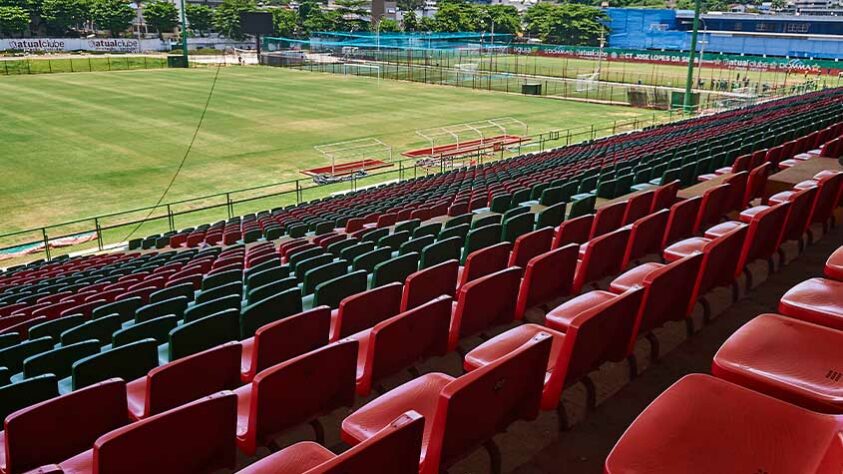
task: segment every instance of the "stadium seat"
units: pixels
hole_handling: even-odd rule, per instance
[[[541,333],[502,359],[456,379],[443,373],[430,373],[417,378],[388,392],[359,409],[342,422],[342,440],[352,446],[362,443],[390,424],[395,418],[409,410],[416,410],[427,420],[425,424],[420,461],[420,474],[436,473],[464,457],[482,443],[492,453],[499,453],[491,442],[493,435],[504,430],[515,420],[534,420],[538,414],[543,383],[552,341],[550,334]],[[500,472],[500,456],[492,455],[492,472]]]
[[[585,284],[620,272],[630,234],[630,229],[622,228],[594,238],[580,247],[581,257],[577,264],[573,285],[571,290],[573,294],[579,293]],[[582,246],[586,247],[583,253]]]
[[[178,319],[174,316],[164,316],[144,322],[132,325],[114,332],[111,341],[112,347],[118,347],[136,341],[147,338],[155,339],[159,345],[167,343],[169,339],[169,334],[178,324]]]
[[[58,387],[56,375],[51,374],[47,374],[26,379],[22,381],[2,386],[0,386],[0,419],[5,420],[11,414],[19,410],[58,396]]]
[[[528,309],[549,303],[553,300],[570,295],[577,266],[578,248],[577,244],[569,244],[534,257],[528,262],[520,285],[515,312],[515,320],[523,320]]]
[[[421,305],[441,295],[455,296],[459,266],[458,260],[450,260],[414,273],[407,277],[403,290],[400,309],[403,312]]]
[[[144,374],[158,366],[158,344],[156,340],[150,338],[136,341],[83,358],[75,362],[72,366],[71,383],[74,391],[110,378],[120,378],[124,380],[132,380]],[[60,392],[62,389],[62,382],[60,382]]]
[[[554,235],[554,231],[551,227],[547,227],[524,234],[517,238],[514,244],[512,252],[507,266],[517,266],[522,268],[526,268],[527,264],[533,257],[549,251],[551,247]]]
[[[235,295],[230,295],[224,297],[191,306],[184,311],[184,321],[187,323],[224,311],[234,311],[239,315],[241,308],[242,298]]]
[[[365,291],[368,284],[367,273],[362,270],[349,273],[343,276],[332,279],[317,285],[314,295],[313,301],[311,307],[323,305],[327,305],[333,308],[338,308],[342,300],[349,296]]]
[[[358,346],[357,341],[340,341],[299,356],[262,371],[255,376],[251,383],[235,390],[238,399],[237,444],[241,451],[248,456],[253,455],[258,447],[273,445],[272,437],[293,426],[307,422],[313,423],[318,443],[324,443],[324,438],[317,417],[344,406],[351,406],[354,400],[356,365]]]
[[[157,367],[148,372],[145,376],[131,380],[126,386],[129,415],[136,420],[142,419],[162,413],[218,391],[236,388],[240,382],[240,371],[241,347],[239,343],[229,342]]]
[[[467,259],[470,254],[476,251],[496,244],[502,241],[502,227],[499,223],[472,229],[467,235],[463,249],[461,263],[465,264]]]
[[[508,266],[508,261],[512,247],[509,242],[502,242],[481,249],[469,254],[459,272],[459,281],[457,286],[457,290],[467,283],[483,276],[502,270]]]
[[[246,307],[241,311],[239,324],[240,328],[240,340],[253,336],[256,330],[265,325],[301,312],[302,310],[302,304],[301,293],[298,288],[292,288],[261,300]]]
[[[319,444],[311,442],[300,442],[268,456],[240,470],[237,474],[312,474],[332,472],[355,473],[377,472],[404,473],[416,473],[418,470],[425,419],[415,411],[408,411],[398,417],[372,437],[339,455],[334,454]]]
[[[662,249],[675,242],[692,236],[695,232],[694,228],[698,214],[700,213],[700,208],[702,201],[702,197],[695,197],[675,203],[671,206],[667,224],[662,245]]]
[[[794,286],[784,294],[780,300],[778,310],[781,314],[839,330],[843,330],[843,292],[843,282],[822,278],[811,278]]]
[[[443,355],[447,352],[452,305],[451,297],[442,295],[386,320],[377,323],[373,328],[364,330],[347,337],[358,342],[359,348],[357,363],[357,393],[361,396],[368,396],[374,384],[383,378],[412,366],[416,361],[430,357]]]
[[[605,460],[605,474],[637,472],[680,472],[690,474],[706,474],[720,472],[830,473],[839,470],[843,443],[840,417],[815,413],[708,375],[692,374],[684,377],[662,393],[642,412],[621,437]]]
[[[589,214],[576,218],[565,221],[556,228],[553,241],[552,248],[556,249],[572,243],[581,244],[588,241],[591,229],[593,225],[594,216]]]
[[[721,347],[713,359],[712,375],[817,412],[841,414],[843,410],[843,396],[837,386],[842,373],[828,367],[833,365],[843,339],[843,332],[814,324],[774,314],[763,314],[750,321],[733,334]]]
[[[825,264],[824,273],[825,277],[839,281],[843,281],[843,245],[830,255]]]
[[[59,378],[64,378],[71,375],[72,367],[75,362],[88,356],[98,353],[100,350],[100,345],[98,341],[92,340],[88,340],[63,346],[33,355],[24,360],[22,372],[24,379],[46,374],[53,374]]]
[[[482,277],[472,281],[461,287],[457,295],[457,303],[453,312],[450,329],[449,344],[449,351],[457,349],[459,339],[473,335],[493,326],[510,323],[515,320],[515,308],[518,292],[521,270],[515,266]]]
[[[172,330],[169,335],[168,355],[167,360],[171,362],[186,356],[194,354],[224,343],[237,340],[240,332],[239,323],[239,310],[228,309],[181,325]]]
[[[637,220],[630,225],[630,235],[621,267],[625,269],[632,263],[643,257],[660,251],[665,229],[667,225],[669,214],[668,210],[662,209]]]
[[[391,259],[376,266],[372,276],[371,288],[376,288],[391,283],[403,283],[409,275],[418,270],[419,256],[418,252],[411,252]]]
[[[622,220],[621,225],[627,225],[645,216],[650,213],[653,206],[653,201],[657,191],[653,190],[654,191],[646,191],[630,197],[627,202]]]
[[[75,473],[116,472],[131,474],[158,472],[181,474],[213,471],[224,468],[232,469],[235,465],[236,449],[234,442],[237,413],[237,398],[233,393],[227,391],[214,394],[112,431],[98,438],[92,448],[57,464],[62,471]]]
[[[60,337],[62,345],[68,345],[88,340],[97,340],[100,346],[110,343],[114,332],[121,329],[122,325],[118,315],[111,315],[87,322],[66,330],[61,333]]]
[[[342,300],[337,310],[332,311],[331,328],[329,340],[335,342],[347,336],[372,327],[379,322],[399,314],[402,300],[402,287],[400,283],[394,282],[366,291],[351,295]]]
[[[453,237],[445,239],[441,239],[434,243],[426,246],[421,250],[419,267],[422,269],[428,268],[453,259],[459,259],[463,238],[457,237]]]
[[[589,235],[589,239],[595,238],[617,229],[622,225],[627,206],[627,201],[623,201],[599,208],[595,215]]]
[[[5,367],[14,373],[21,372],[24,360],[31,356],[46,352],[54,347],[54,342],[48,335],[40,338],[26,340],[19,343],[0,350],[0,367]]]
[[[246,303],[250,305],[271,297],[290,289],[297,288],[299,283],[297,279],[294,276],[268,283],[249,290],[246,296]]]
[[[731,185],[727,184],[721,184],[705,191],[702,197],[699,210],[693,228],[693,233],[697,234],[702,233],[703,230],[719,222],[721,218],[729,209],[729,202],[731,195]]]
[[[24,408],[6,417],[4,431],[0,432],[0,449],[3,453],[0,463],[0,472],[7,474],[23,473],[47,464],[58,463],[88,450],[100,436],[129,423],[126,406],[126,385],[121,379],[111,379],[62,396],[53,398]]]

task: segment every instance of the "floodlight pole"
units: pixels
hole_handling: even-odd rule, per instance
[[[184,58],[185,62],[185,68],[188,64],[188,55],[189,57],[187,39],[188,38],[187,31],[186,11],[185,4],[185,0],[180,0],[181,13],[182,45],[182,54]]]
[[[694,16],[693,20],[691,41],[685,91],[683,109],[685,113],[690,113],[692,108],[692,89],[694,77],[693,71],[694,67],[694,63],[697,45],[697,40],[699,27],[701,4],[701,0],[695,0]]]

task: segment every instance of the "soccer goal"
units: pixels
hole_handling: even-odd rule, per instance
[[[381,78],[381,66],[376,64],[363,63],[359,62],[343,62],[343,74],[346,75],[374,77],[380,82]]]
[[[575,84],[575,91],[580,92],[591,91],[596,90],[599,84],[599,71],[594,73],[582,74],[578,74]]]

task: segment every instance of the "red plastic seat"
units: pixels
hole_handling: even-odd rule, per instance
[[[663,209],[669,209],[675,202],[679,187],[680,182],[676,180],[659,187],[654,190],[654,194],[650,212],[654,212]]]
[[[90,449],[97,437],[130,423],[126,409],[126,385],[121,379],[111,379],[16,411],[6,417],[4,431],[0,431],[0,472],[7,474],[23,473],[48,463],[57,463]]]
[[[362,396],[369,396],[373,383],[410,366],[419,360],[434,356],[441,356],[447,353],[452,305],[451,297],[443,295],[412,309],[377,324],[371,329],[362,331],[347,338],[359,342],[357,362],[357,393]]]
[[[649,214],[653,205],[653,200],[656,193],[655,189],[637,194],[629,198],[622,221],[622,225],[627,225]]]
[[[515,351],[491,364],[455,379],[443,373],[428,373],[390,391],[365,405],[343,421],[341,437],[347,444],[356,445],[374,436],[398,416],[409,410],[417,411],[427,420],[424,427],[420,464],[420,474],[435,474],[467,455],[480,444],[490,441],[495,434],[506,429],[514,420],[535,420],[539,411],[542,390],[552,339],[549,333],[540,333]]]
[[[843,374],[834,368],[838,361],[843,343],[843,332],[806,322],[774,314],[762,314],[743,326],[725,341],[713,359],[712,374],[723,379],[800,406],[813,411],[843,414],[843,390],[839,382]]]
[[[843,331],[843,282],[822,278],[812,278],[798,284],[785,293],[780,300],[778,309],[781,314]]]
[[[251,381],[258,372],[280,363],[328,344],[331,319],[331,308],[324,305],[265,325],[257,329],[254,336],[242,341],[241,372],[241,381],[245,383]]]
[[[704,229],[718,222],[721,218],[729,209],[731,193],[731,185],[725,183],[706,190],[702,197],[702,201],[700,205],[700,209],[697,215],[693,230],[694,233],[699,233]]]
[[[516,267],[511,267],[469,282],[460,289],[457,296],[458,300],[453,311],[449,333],[449,351],[456,349],[459,339],[473,335],[496,325],[506,324],[515,320],[515,308],[519,287],[521,270]]]
[[[639,219],[632,223],[630,227],[630,236],[623,259],[622,268],[627,268],[630,263],[647,255],[660,252],[665,230],[670,212],[666,209],[662,209]]]
[[[60,469],[66,473],[101,473],[144,474],[155,472],[174,474],[188,474],[200,472],[210,472],[224,468],[233,469],[236,460],[235,435],[237,411],[235,395],[227,390],[112,431],[96,440],[92,449],[59,463]]]
[[[536,306],[541,305],[570,294],[577,265],[578,248],[577,244],[569,244],[534,257],[528,262],[519,291],[515,315],[517,320],[522,320],[527,310]]]
[[[507,267],[509,257],[511,252],[512,246],[509,242],[504,242],[493,245],[475,251],[468,255],[464,266],[460,268],[457,291],[469,282],[498,271],[502,270]]]
[[[145,418],[158,414],[219,391],[236,388],[240,383],[240,368],[241,348],[238,342],[231,342],[188,356],[155,368],[145,376],[128,383],[126,387],[129,415],[136,420]]]
[[[314,423],[318,443],[324,443],[321,427],[318,423],[317,417],[344,406],[350,407],[354,401],[356,362],[358,347],[357,341],[344,340],[312,351],[260,372],[251,383],[235,390],[237,397],[237,446],[248,456],[253,456],[258,446],[271,445],[273,436],[293,426],[307,422]]]
[[[402,284],[394,282],[389,284],[347,297],[341,301],[338,309],[332,311],[331,330],[329,340],[333,343],[344,337],[372,327],[379,322],[394,316],[400,312],[402,297]]]
[[[361,230],[366,222],[366,218],[352,218],[347,221],[344,231],[347,235],[357,231]]]
[[[698,213],[699,215],[702,198],[698,196],[675,203],[671,206],[663,241],[661,246],[663,248],[679,240],[689,237],[694,234],[694,227]]]
[[[594,215],[589,214],[562,222],[555,230],[554,239],[552,248],[556,249],[562,247],[571,243],[582,244],[588,241],[591,230],[594,220]]]
[[[769,173],[769,168],[772,166],[768,163],[764,163],[750,171],[744,195],[741,201],[739,209],[746,209],[752,201],[757,198],[763,198]]]
[[[724,206],[725,211],[724,214],[732,210],[740,210],[744,208],[743,201],[746,194],[749,173],[746,171],[741,171],[730,176],[723,181],[730,185],[729,195]]]
[[[455,260],[450,260],[409,275],[405,282],[399,311],[403,312],[417,307],[442,295],[455,296],[459,266],[459,262]]]
[[[315,474],[338,473],[360,474],[378,472],[403,474],[418,472],[420,454],[425,421],[421,415],[414,411],[408,411],[397,418],[373,436],[339,455],[335,454],[321,445],[313,442],[300,442],[259,460],[238,472],[238,474]]]
[[[607,276],[620,272],[630,234],[630,229],[622,228],[590,240],[585,253],[578,262],[572,289],[573,294],[578,294],[586,283],[593,282]]]
[[[717,378],[700,374],[693,374],[682,378],[658,397],[642,412],[621,437],[605,461],[605,474],[652,473],[710,474],[715,473],[838,473],[843,457],[843,417],[818,414]]]
[[[824,273],[827,278],[833,279],[839,281],[843,281],[843,245],[830,255],[825,265]]]
[[[553,240],[554,230],[549,227],[530,232],[522,235],[516,239],[508,264],[509,267],[516,266],[525,268],[530,260],[536,256],[549,251]]]
[[[600,208],[596,212],[590,232],[589,239],[594,239],[594,238],[615,230],[621,227],[627,206],[627,201],[623,201]]]

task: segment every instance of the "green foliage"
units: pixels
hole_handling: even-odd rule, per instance
[[[436,29],[436,20],[432,17],[423,17],[419,22],[418,31],[426,32],[435,31]]]
[[[409,12],[414,11],[420,8],[424,5],[424,0],[397,0],[396,4],[398,8],[404,12]]]
[[[311,10],[305,18],[301,20],[301,25],[304,31],[307,32],[337,30],[342,29],[343,25],[343,20],[341,15],[337,10],[323,11],[317,7]]]
[[[98,28],[107,30],[114,36],[128,29],[135,17],[135,10],[131,8],[126,0],[95,0],[91,5],[91,16]]]
[[[290,37],[296,34],[298,20],[298,13],[294,10],[279,8],[277,8],[272,10],[274,28],[277,35],[285,37]]]
[[[179,23],[179,12],[175,4],[162,0],[157,0],[143,6],[143,16],[146,24],[156,29],[161,37],[164,32],[171,32]]]
[[[186,7],[186,14],[190,30],[202,36],[211,28],[214,17],[214,13],[213,9],[205,5],[197,4],[188,4]]]
[[[379,32],[400,32],[401,28],[399,24],[396,20],[389,19],[384,17],[379,23]]]
[[[41,9],[41,17],[46,23],[49,31],[54,34],[61,35],[68,30],[76,27],[85,21],[89,15],[88,3],[78,0],[44,0]]]
[[[531,35],[550,43],[557,43],[569,45],[597,45],[602,31],[607,28],[600,22],[607,18],[605,13],[598,8],[585,5],[573,4],[558,4],[540,3],[527,10],[525,21],[527,26],[526,31]]]
[[[443,32],[476,31],[481,24],[478,17],[479,7],[472,4],[466,4],[453,2],[439,3],[439,8],[434,18],[435,22],[434,31]]]
[[[339,29],[343,31],[357,31],[369,29],[369,24],[362,19],[370,14],[366,8],[368,4],[367,0],[336,0],[335,4],[340,17]]]
[[[494,31],[500,33],[505,33],[514,34],[521,30],[521,17],[516,7],[509,5],[490,5],[481,8],[481,29],[484,31]]]
[[[729,3],[722,0],[701,0],[701,12],[716,11],[729,11]],[[695,0],[677,0],[676,5],[676,9],[693,10],[695,7]]]
[[[402,22],[404,31],[410,32],[414,32],[420,30],[419,20],[415,12],[411,10],[404,13]]]
[[[238,40],[243,40],[246,36],[241,30],[240,25],[240,12],[246,12],[253,11],[257,8],[254,0],[224,0],[222,4],[216,8],[213,23],[216,30],[226,37]]]
[[[0,33],[11,36],[25,32],[29,28],[30,18],[28,11],[23,8],[15,6],[2,6],[0,9]]]

